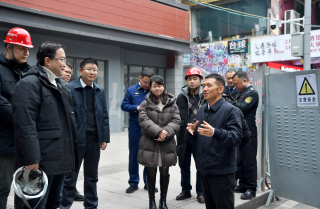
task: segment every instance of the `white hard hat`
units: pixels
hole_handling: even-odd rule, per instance
[[[27,200],[38,198],[42,198],[38,201],[40,202],[45,194],[47,189],[48,184],[48,180],[47,176],[44,171],[40,168],[36,171],[31,170],[24,167],[19,167],[21,168],[17,169],[13,176],[13,180],[12,185],[17,196],[21,198],[28,207],[31,208]]]

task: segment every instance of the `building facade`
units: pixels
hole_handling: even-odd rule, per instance
[[[46,41],[58,42],[64,45],[68,61],[73,65],[72,79],[79,77],[79,64],[83,58],[92,57],[99,61],[99,70],[96,82],[105,88],[110,121],[110,128],[112,132],[122,131],[127,125],[127,117],[121,110],[120,106],[127,88],[137,82],[140,73],[143,68],[148,67],[155,71],[155,73],[165,77],[167,88],[172,94],[177,94],[182,82],[178,75],[183,71],[183,60],[181,54],[189,52],[190,47],[188,6],[172,1],[161,1],[139,0],[132,1],[124,0],[80,0],[59,1],[55,0],[35,1],[24,0],[20,1],[14,0],[0,0],[0,36],[5,39],[7,31],[14,27],[22,27],[30,32],[34,48],[30,50],[28,62],[31,66],[36,64],[36,54],[40,44]],[[5,52],[5,48],[0,46],[0,53]]]

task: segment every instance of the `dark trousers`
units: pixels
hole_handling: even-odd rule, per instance
[[[205,200],[206,209],[234,209],[234,189],[236,185],[235,174],[228,174],[224,175],[202,175],[202,181],[203,189]]]
[[[257,152],[257,137],[253,136],[246,146],[242,152],[241,157],[241,161],[238,165],[238,173],[237,177],[239,178],[239,187],[246,189],[252,192],[256,192],[257,184],[257,162],[256,158]]]
[[[139,147],[139,142],[141,135],[141,129],[139,125],[133,125],[129,124],[129,164],[128,168],[129,172],[129,182],[128,180],[129,185],[133,185],[136,186],[138,185],[140,180],[139,173],[139,165],[137,159]],[[144,167],[143,178],[145,185],[146,183],[147,167]]]
[[[87,142],[86,146],[79,146],[78,150],[80,163],[83,159],[84,166],[83,164],[84,178],[84,198],[85,196],[84,205],[85,208],[97,208],[98,204],[97,188],[98,176],[98,167],[100,156],[100,145],[96,142]],[[70,208],[74,200],[77,180],[78,176],[78,172],[73,172],[66,175],[62,194],[63,198],[60,207],[61,209]]]
[[[7,199],[9,195],[12,181],[13,179],[13,175],[15,171],[15,163],[16,165],[15,155],[11,155],[13,156],[0,157],[0,177],[1,181],[0,186],[0,209],[8,207],[7,206]]]
[[[62,197],[62,193],[64,178],[65,175],[47,175],[48,179],[48,186],[47,191],[45,195],[39,204],[36,209],[54,209],[59,208],[61,201]],[[24,203],[22,199],[17,196],[15,196],[15,209],[28,209],[28,208]],[[37,204],[40,199],[41,198],[36,198],[38,199],[34,199],[28,200],[28,202],[33,209]]]
[[[197,157],[196,152],[196,142],[187,142],[185,151],[183,159],[180,159],[179,157],[179,165],[181,173],[181,182],[182,192],[187,192],[191,191],[192,187],[191,183],[190,182],[190,178],[191,174],[190,170],[191,162],[191,153],[193,156],[195,162]],[[203,194],[202,186],[201,181],[201,176],[200,172],[197,171],[196,174],[196,190],[197,194]]]

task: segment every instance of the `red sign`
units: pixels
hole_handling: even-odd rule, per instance
[[[287,65],[276,63],[270,62],[268,62],[266,63],[268,67],[281,70],[286,71],[303,71],[303,68],[291,65]]]

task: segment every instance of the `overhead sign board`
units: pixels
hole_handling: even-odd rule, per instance
[[[297,57],[291,56],[291,37],[290,33],[285,35],[274,36],[262,37],[264,38],[251,39],[251,63],[270,62],[274,61],[278,61],[297,60]],[[320,57],[320,30],[311,31],[310,40],[310,57]]]
[[[244,39],[240,40],[234,40],[228,41],[228,53],[231,54],[247,53],[248,51],[248,39]]]

